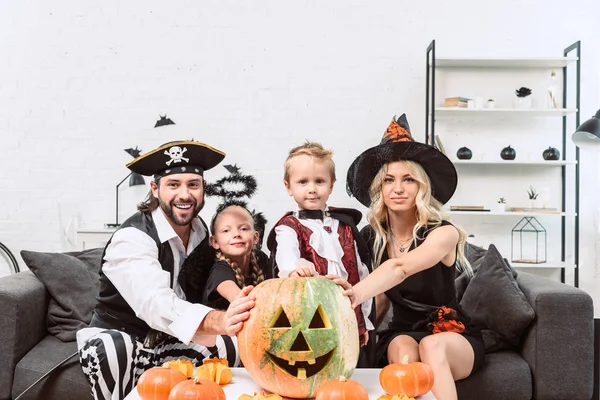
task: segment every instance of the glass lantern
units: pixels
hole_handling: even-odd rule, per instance
[[[545,263],[547,258],[547,237],[545,228],[541,224],[535,217],[524,217],[518,222],[512,230],[511,239],[511,260],[515,263],[523,263],[536,264]]]

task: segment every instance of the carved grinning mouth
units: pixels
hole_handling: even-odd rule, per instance
[[[335,348],[325,354],[310,361],[300,361],[292,362],[278,357],[268,352],[267,353],[270,359],[280,368],[289,374],[296,377],[298,379],[304,380],[318,373],[327,365],[328,365],[336,349]]]

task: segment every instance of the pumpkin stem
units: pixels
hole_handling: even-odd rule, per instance
[[[409,355],[404,355],[402,359],[402,362],[400,363],[404,364],[408,364]]]
[[[340,376],[339,379],[340,382],[344,382],[346,381],[346,377],[344,376]]]

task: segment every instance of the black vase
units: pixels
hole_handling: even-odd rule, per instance
[[[501,158],[505,160],[514,160],[516,156],[516,152],[510,145],[507,147],[503,148],[500,154]]]
[[[465,147],[461,147],[457,152],[457,158],[463,160],[468,160],[472,158],[472,152],[469,148]]]
[[[559,160],[560,156],[560,153],[557,148],[550,147],[543,152],[543,159],[546,160]]]

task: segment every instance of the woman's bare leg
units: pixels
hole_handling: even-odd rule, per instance
[[[424,337],[419,344],[419,352],[421,360],[426,363],[432,368],[434,376],[434,384],[432,391],[437,400],[457,400],[457,394],[455,381],[468,377],[472,370],[474,362],[474,354],[473,349],[469,342],[462,336],[456,333],[448,332],[444,332]]]
[[[420,361],[419,352],[419,346],[417,342],[411,337],[406,335],[399,335],[392,340],[388,346],[387,352],[388,360],[389,364],[400,363],[405,355],[409,355],[409,362]]]

